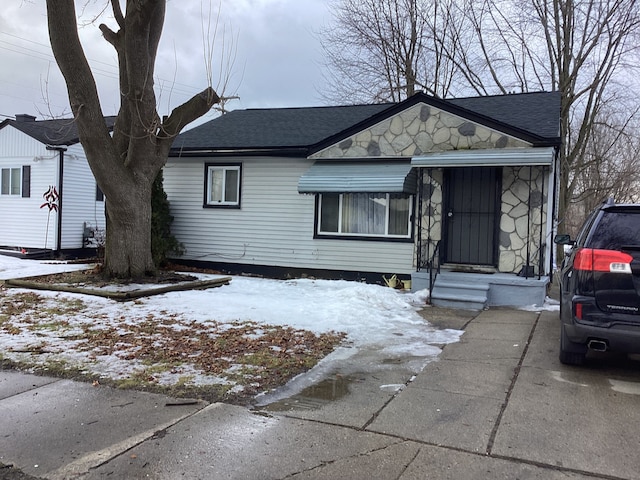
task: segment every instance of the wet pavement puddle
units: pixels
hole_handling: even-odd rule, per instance
[[[336,375],[319,382],[304,389],[299,393],[285,399],[280,400],[262,407],[261,410],[268,411],[279,412],[295,410],[313,410],[318,409],[327,404],[345,397],[350,393],[350,385],[361,380],[359,376],[351,375]]]

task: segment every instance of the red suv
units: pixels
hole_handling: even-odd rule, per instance
[[[566,364],[581,365],[584,361],[588,350],[601,351],[615,351],[627,353],[640,353],[640,204],[616,204],[610,199],[592,213],[583,226],[577,238],[573,240],[567,235],[557,235],[554,243],[571,246],[562,264],[560,285],[561,289],[560,312],[561,326],[560,361]]]

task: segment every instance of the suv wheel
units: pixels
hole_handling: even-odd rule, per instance
[[[574,365],[578,366],[583,365],[585,361],[587,348],[586,345],[578,344],[570,341],[567,336],[565,331],[564,324],[561,323],[560,350],[559,359],[561,363],[569,365]]]

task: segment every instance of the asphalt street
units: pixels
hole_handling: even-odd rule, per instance
[[[0,463],[21,469],[26,474],[49,479],[179,479],[594,479],[640,479],[638,427],[640,423],[640,362],[633,358],[603,354],[589,358],[586,367],[565,367],[558,362],[558,312],[531,312],[507,309],[491,309],[476,313],[426,307],[422,315],[440,327],[465,329],[460,342],[445,346],[441,355],[417,375],[403,365],[381,359],[385,367],[372,372],[335,371],[319,384],[273,404],[257,407],[181,402],[154,394],[118,390],[0,370]]]

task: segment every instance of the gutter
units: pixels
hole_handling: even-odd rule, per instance
[[[272,148],[223,148],[219,149],[197,148],[188,149],[180,148],[172,148],[168,156],[172,158],[191,157],[222,157],[251,156],[284,157],[307,158],[309,154],[309,147],[274,147]]]

